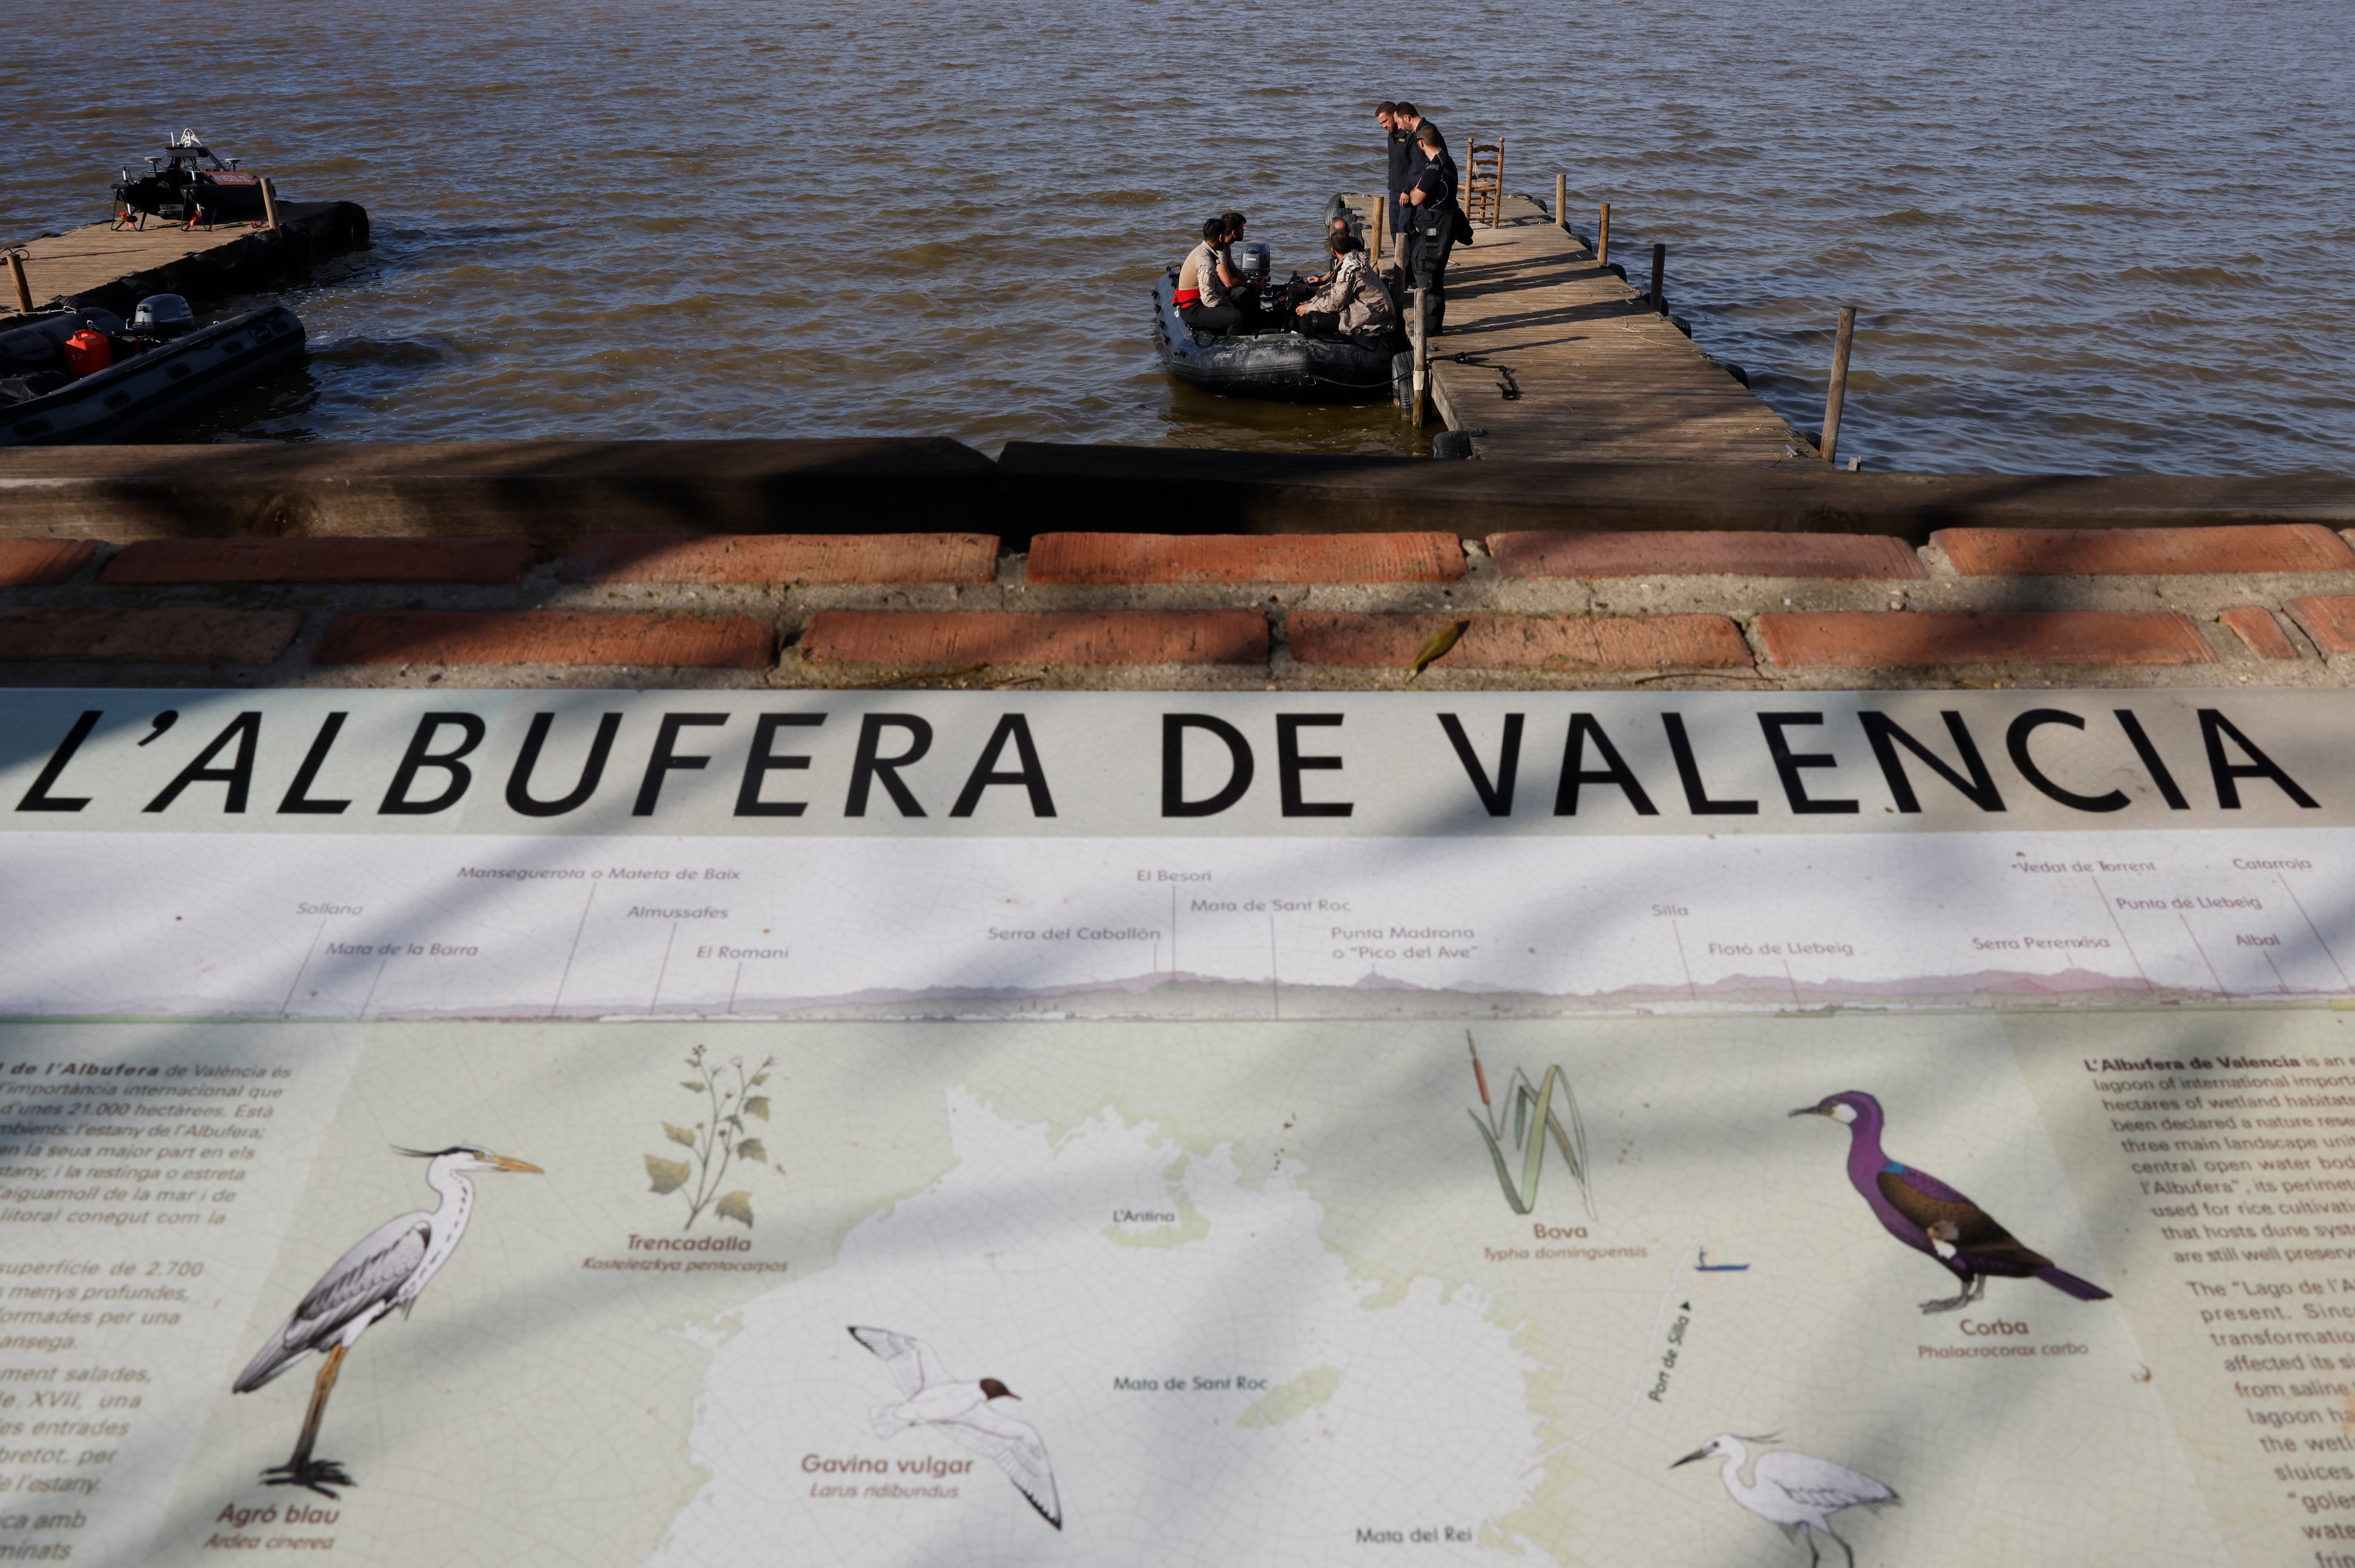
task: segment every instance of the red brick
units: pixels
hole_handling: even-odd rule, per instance
[[[646,582],[714,584],[746,583],[845,584],[923,582],[985,584],[995,580],[998,539],[977,534],[900,534],[864,535],[718,535],[703,537],[650,535],[615,535],[589,537],[575,547],[560,570],[565,581],[597,583]]]
[[[2257,606],[2239,606],[2224,611],[2220,618],[2223,624],[2237,634],[2254,653],[2266,660],[2296,660],[2300,655],[2270,611]]]
[[[1270,649],[1267,624],[1258,610],[1193,611],[948,612],[826,611],[814,615],[799,646],[809,662],[962,668],[979,665],[1243,664],[1264,664]]]
[[[311,657],[314,664],[546,664],[723,668],[761,668],[773,662],[774,632],[770,623],[746,616],[561,611],[377,611],[340,615],[331,623]]]
[[[2292,599],[2285,607],[2325,656],[2355,653],[2355,596],[2315,596]]]
[[[1028,560],[1028,580],[1035,584],[1124,584],[1378,583],[1456,580],[1466,570],[1461,539],[1449,533],[1413,533],[1281,535],[1178,535],[1114,533],[1067,533],[1038,535]]]
[[[35,587],[59,584],[74,575],[93,555],[97,546],[93,541],[75,539],[0,539],[0,587]]]
[[[2215,655],[2189,617],[2172,611],[1870,611],[1765,614],[1758,621],[1772,661],[1784,666],[1850,668],[2016,663],[2115,664],[2178,664],[2215,662]]]
[[[2311,524],[2121,529],[1962,528],[1941,530],[1931,536],[1962,576],[1986,576],[2243,574],[2355,570],[2355,550],[2331,530]]]
[[[1452,616],[1448,614],[1374,614],[1295,611],[1289,617],[1289,645],[1294,660],[1304,664],[1409,668],[1434,633],[1459,619],[1472,621],[1459,642],[1436,663],[1463,668],[1531,670],[1590,668],[1649,669],[1677,666],[1751,667],[1753,659],[1737,626],[1726,617],[1705,614],[1628,616]]]
[[[1916,552],[1901,539],[1875,535],[1741,532],[1518,532],[1491,535],[1487,543],[1506,578],[1725,575],[1775,577],[1921,579],[1928,576]]]
[[[301,621],[294,611],[246,611],[193,608],[140,609],[0,609],[0,661],[77,661],[266,664],[292,644]]]
[[[517,582],[532,563],[533,546],[523,538],[449,538],[321,537],[304,538],[159,539],[132,543],[105,566],[97,580],[107,587],[278,582],[505,585]]]

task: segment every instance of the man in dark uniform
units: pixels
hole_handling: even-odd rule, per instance
[[[1412,129],[1405,123],[1401,111],[1412,111],[1413,106],[1386,101],[1377,107],[1377,120],[1385,132],[1387,149],[1387,190],[1390,207],[1384,220],[1393,248],[1401,246],[1406,232],[1403,196],[1412,186],[1416,147]]]
[[[1430,154],[1420,140],[1420,132],[1427,124],[1436,136],[1439,129],[1425,119],[1412,102],[1401,101],[1396,106],[1393,120],[1406,142],[1407,156],[1396,187],[1400,265],[1411,284],[1412,276],[1415,226],[1408,196],[1423,175]],[[1444,150],[1444,139],[1441,136],[1437,145]]]
[[[1444,313],[1444,273],[1454,244],[1459,212],[1456,197],[1460,183],[1457,169],[1435,125],[1423,122],[1417,131],[1418,144],[1425,161],[1408,196],[1411,246],[1406,260],[1408,286],[1427,289],[1429,329],[1433,336],[1443,333]],[[1408,314],[1412,323],[1412,307],[1410,300]]]

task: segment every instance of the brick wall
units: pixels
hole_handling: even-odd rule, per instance
[[[553,546],[508,538],[61,539],[0,539],[0,678],[16,684],[522,685],[1380,688],[1412,680],[1429,688],[2345,684],[2355,673],[2355,549],[2328,527],[2286,524],[2131,530],[1951,528],[1918,549],[1892,536],[1747,533],[1501,533],[1469,541],[1436,532],[1257,537],[1043,533],[1016,554],[987,535],[591,535]]]

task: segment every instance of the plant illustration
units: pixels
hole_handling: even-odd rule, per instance
[[[750,1191],[721,1191],[730,1165],[740,1159],[758,1166],[767,1159],[761,1139],[746,1134],[745,1118],[769,1119],[769,1097],[754,1092],[767,1081],[774,1055],[764,1055],[748,1076],[742,1056],[730,1057],[727,1068],[706,1059],[705,1047],[698,1044],[687,1058],[687,1065],[697,1076],[680,1086],[706,1097],[709,1118],[686,1128],[665,1120],[661,1127],[670,1141],[689,1150],[688,1159],[668,1159],[654,1155],[644,1157],[654,1194],[684,1192],[690,1208],[683,1229],[689,1230],[708,1206],[720,1218],[736,1220],[750,1228],[754,1222]],[[728,1083],[730,1068],[733,1071],[733,1086]]]
[[[1504,1151],[1505,1111],[1492,1101],[1474,1039],[1467,1030],[1467,1041],[1487,1120],[1477,1112],[1471,1113],[1488,1150],[1506,1200],[1516,1214],[1528,1215],[1535,1205],[1549,1132],[1579,1189],[1586,1213],[1593,1219],[1596,1213],[1589,1182],[1585,1134],[1575,1097],[1566,1074],[1557,1065],[1548,1067],[1541,1086],[1532,1086],[1526,1074],[1517,1065],[1505,1089],[1511,1109],[1511,1146],[1522,1158],[1522,1180],[1515,1182]],[[1552,1101],[1559,1087],[1568,1114],[1567,1126],[1555,1111]]]

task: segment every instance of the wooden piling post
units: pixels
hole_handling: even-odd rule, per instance
[[[1610,221],[1610,203],[1605,202],[1599,204],[1597,248],[1597,268],[1605,267],[1609,264]]]
[[[1568,233],[1569,226],[1566,208],[1566,175],[1558,172],[1554,183],[1554,200],[1552,213],[1556,225]]]
[[[1381,270],[1384,233],[1390,203],[1386,194],[1375,205],[1369,226],[1370,241],[1369,249],[1369,266],[1374,275],[1379,279]]]
[[[1820,445],[1820,456],[1827,464],[1834,463],[1856,314],[1854,306],[1842,306],[1839,313]]]
[[[1504,164],[1504,139],[1500,134],[1497,146],[1497,182],[1494,204],[1490,210],[1488,227],[1493,229],[1500,225],[1506,192]]]
[[[262,175],[259,180],[264,209],[264,229],[273,231],[279,228],[279,217],[273,181],[270,176]]]
[[[1413,291],[1414,323],[1412,387],[1412,423],[1419,428],[1425,424],[1428,400],[1429,371],[1428,291],[1419,285]]]
[[[34,303],[22,254],[13,250],[8,253],[7,260],[20,313],[29,315],[34,312]]]
[[[1650,291],[1651,302],[1657,313],[1663,315],[1668,313],[1664,291],[1667,247],[1664,242],[1656,242],[1653,247]]]

